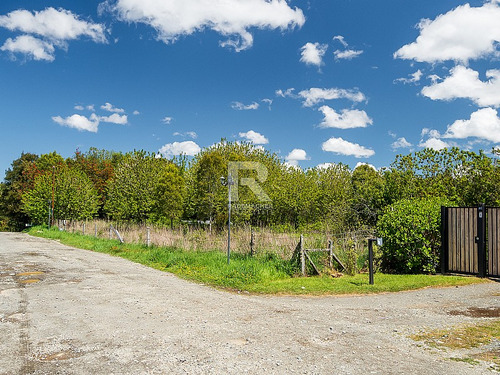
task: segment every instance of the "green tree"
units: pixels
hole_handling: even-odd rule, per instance
[[[426,198],[403,199],[387,207],[377,224],[378,235],[383,238],[384,243],[382,249],[382,268],[387,271],[402,273],[419,273],[423,272],[434,273],[439,264],[441,243],[440,226],[440,206],[450,204],[447,199],[433,197]]]
[[[384,180],[381,174],[369,165],[363,164],[354,169],[351,177],[351,181],[353,190],[353,198],[352,207],[356,217],[355,220],[356,224],[366,225],[371,227],[375,226],[378,217],[384,205]]]
[[[150,220],[158,220],[159,204],[157,200],[162,189],[159,183],[162,177],[166,183],[165,173],[168,173],[171,164],[173,163],[163,158],[159,158],[154,154],[149,154],[143,151],[133,151],[135,152],[125,154],[116,167],[113,179],[108,182],[108,194],[104,209],[109,216],[116,220],[143,222]],[[162,190],[165,191],[165,185]]]
[[[159,218],[166,218],[170,220],[171,227],[173,225],[173,221],[180,218],[182,216],[184,209],[184,201],[186,193],[186,185],[180,169],[176,164],[168,163],[160,174],[156,188],[156,212]]]
[[[94,188],[92,183],[83,171],[62,166],[55,169],[54,180],[52,173],[48,172],[42,174],[36,177],[33,188],[25,192],[22,197],[23,209],[25,213],[29,216],[33,223],[40,224],[47,222],[49,208],[54,190],[54,219],[78,220],[91,219],[96,215],[98,207],[98,195]]]

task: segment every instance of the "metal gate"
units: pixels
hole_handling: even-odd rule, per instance
[[[475,207],[443,207],[441,212],[442,238],[441,269],[442,273],[456,273],[477,275],[481,277],[500,277],[500,208],[480,205]]]

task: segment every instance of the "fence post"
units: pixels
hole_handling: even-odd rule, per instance
[[[332,269],[333,267],[333,247],[332,240],[328,240],[329,259],[329,268]]]
[[[97,238],[97,225],[95,222],[95,238]]]
[[[254,233],[253,228],[251,228],[251,232],[250,247],[250,253],[253,258],[254,255],[254,243],[255,245],[254,238]]]
[[[109,238],[111,241],[112,237],[112,225],[110,225],[109,232]]]
[[[478,222],[478,229],[477,227],[478,232],[476,240],[478,247],[478,277],[486,277],[487,264],[486,263],[486,243],[485,239],[486,227],[486,212],[485,203],[478,206],[477,214]]]
[[[147,229],[147,247],[150,247],[150,228],[149,226],[145,229]]]
[[[302,276],[305,276],[305,258],[303,240],[303,235],[300,235],[299,249],[300,253],[301,268]]]
[[[87,224],[83,223],[83,229],[82,234],[85,235],[86,225]]]

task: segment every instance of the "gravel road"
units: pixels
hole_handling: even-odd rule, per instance
[[[500,307],[500,284],[493,283],[456,288],[439,288],[408,292],[367,296],[331,297],[268,297],[229,293],[181,280],[170,274],[158,271],[115,257],[73,248],[51,241],[17,233],[0,233],[0,374],[324,374],[491,374],[488,362],[473,365],[448,359],[464,353],[432,349],[410,339],[407,335],[426,329],[484,320],[458,313],[469,308]]]

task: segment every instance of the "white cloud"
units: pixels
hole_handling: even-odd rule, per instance
[[[118,113],[123,113],[126,111],[123,109],[114,107],[113,105],[107,102],[108,103],[106,103],[100,107],[100,108],[109,112]]]
[[[107,40],[105,34],[105,29],[103,25],[88,22],[81,19],[70,11],[63,9],[56,9],[49,7],[44,10],[32,12],[25,10],[18,10],[11,12],[4,16],[0,16],[0,26],[8,29],[12,31],[19,31],[26,34],[35,34],[49,39],[55,41],[64,41],[77,39],[82,36],[86,36],[91,38],[95,42],[105,43]]]
[[[95,109],[94,105],[89,105],[85,108],[87,108],[87,110],[91,111],[95,111]]]
[[[445,148],[449,147],[450,145],[442,140],[437,138],[433,137],[429,138],[425,141],[422,140],[419,144],[420,147],[428,148],[433,149],[438,151]]]
[[[99,117],[101,121],[111,123],[122,125],[124,125],[128,123],[128,119],[127,115],[120,115],[117,113],[113,113],[113,114],[109,116],[105,116]]]
[[[480,81],[478,72],[469,68],[459,65],[450,70],[451,75],[447,77],[441,82],[434,81],[432,85],[424,87],[422,90],[423,95],[433,100],[452,100],[458,98],[466,98],[471,100],[479,106],[484,107],[491,106],[500,107],[500,70],[493,69],[486,72],[486,77],[490,79],[487,81]]]
[[[167,117],[169,116],[165,117],[161,120],[164,124],[169,125],[170,125],[173,120],[173,118],[171,117]]]
[[[267,104],[268,106],[268,108],[270,111],[273,103],[273,100],[271,99],[266,98],[261,100],[262,102]]]
[[[497,46],[500,41],[500,7],[498,1],[494,0],[479,7],[472,7],[468,4],[459,6],[445,14],[439,15],[435,20],[423,19],[418,25],[420,33],[415,42],[405,45],[393,54],[395,58],[407,59],[431,63],[449,60],[460,61],[466,63],[470,60],[497,54]]]
[[[294,88],[290,88],[284,91],[282,89],[276,90],[276,96],[282,97],[284,98],[289,97],[295,99],[299,97],[295,94],[294,93],[295,89]]]
[[[332,38],[332,40],[337,40],[346,48],[348,47],[348,43],[346,42],[344,37],[341,35],[337,35]]]
[[[91,115],[90,118],[76,114],[65,118],[58,116],[52,117],[52,120],[60,125],[76,129],[80,131],[87,131],[96,133],[98,131],[99,121],[99,117],[94,114]]]
[[[38,61],[43,60],[51,62],[56,58],[54,57],[55,49],[52,44],[29,35],[22,35],[14,39],[8,38],[4,44],[0,48],[0,50],[12,53],[13,54],[19,53],[28,56],[28,57]]]
[[[187,131],[189,132],[182,133],[178,132],[174,132],[173,135],[173,136],[188,137],[194,139],[196,139],[198,136],[196,132],[192,131]]]
[[[19,36],[14,39],[8,38],[4,44],[0,49],[7,52],[24,54],[36,60],[54,61],[54,57],[55,47],[67,48],[67,41],[77,39],[83,36],[88,37],[95,42],[100,43],[107,43],[105,29],[103,25],[93,23],[82,20],[70,11],[63,9],[56,9],[49,7],[44,10],[32,12],[22,9],[11,12],[6,15],[0,16],[0,26],[13,31],[22,32],[24,35]]]
[[[424,128],[423,128],[421,132],[421,137],[427,136],[427,135],[431,138],[441,138],[440,132],[434,129]]]
[[[413,146],[412,144],[405,139],[405,137],[401,137],[391,144],[392,149],[394,150],[402,148],[409,148]]]
[[[298,166],[298,162],[300,161],[309,160],[309,158],[307,155],[306,151],[302,149],[294,149],[286,156],[288,157],[285,158],[289,166]]]
[[[350,100],[354,102],[362,102],[366,100],[364,94],[357,90],[350,90],[335,88],[326,89],[322,88],[310,88],[312,89],[300,91],[298,95],[300,98],[304,99],[303,106],[310,107],[315,105],[326,100],[345,99]],[[289,90],[284,93],[286,94]]]
[[[255,102],[252,103],[248,105],[244,105],[243,103],[239,102],[233,102],[231,105],[232,108],[236,110],[255,110],[259,108],[259,104]]]
[[[335,110],[330,107],[325,105],[317,109],[322,112],[325,117],[319,127],[328,128],[348,129],[353,128],[362,128],[372,124],[373,120],[367,115],[365,111],[359,110],[351,110],[345,109],[340,113],[336,112]]]
[[[333,152],[337,154],[345,155],[350,156],[355,156],[356,158],[367,157],[371,157],[376,153],[372,150],[364,147],[354,143],[349,142],[341,138],[332,137],[321,145],[323,151]]]
[[[149,25],[155,29],[158,34],[158,39],[166,43],[174,43],[179,37],[210,29],[229,39],[220,43],[222,47],[233,47],[237,52],[251,47],[253,43],[253,36],[248,30],[252,28],[265,29],[279,29],[284,30],[289,28],[300,27],[304,24],[305,18],[301,9],[291,8],[285,0],[211,0],[171,0],[167,1],[121,0],[108,0],[100,9],[106,9],[116,14],[120,20],[127,22],[142,23]]]
[[[334,55],[335,59],[339,60],[343,59],[350,60],[359,56],[364,52],[361,50],[357,50],[347,49],[347,50],[340,51],[342,50],[336,50],[334,51]]]
[[[328,48],[328,44],[312,43],[308,42],[303,46],[301,48],[301,56],[300,61],[308,65],[314,65],[320,67],[323,63],[322,59],[326,52]]]
[[[81,105],[75,105],[74,108],[76,110],[83,111],[85,108]]]
[[[268,144],[269,140],[263,135],[259,133],[252,130],[249,131],[245,133],[241,132],[239,133],[239,137],[244,138],[249,141],[256,145],[261,145]]]
[[[448,127],[446,133],[442,136],[445,138],[455,138],[462,139],[472,137],[480,138],[486,140],[497,143],[500,143],[500,119],[496,110],[492,108],[483,108],[471,114],[470,120],[458,120]]]
[[[399,78],[394,81],[396,82],[403,82],[401,83],[407,84],[416,83],[420,81],[423,75],[422,71],[420,69],[415,72],[411,74],[410,74],[408,78]]]
[[[134,110],[133,113],[133,115],[140,115],[140,112],[138,110]]]
[[[169,158],[176,155],[181,155],[181,154],[189,156],[194,156],[199,153],[201,149],[195,142],[191,141],[185,141],[183,142],[175,142],[166,144],[159,149],[159,153]]]

